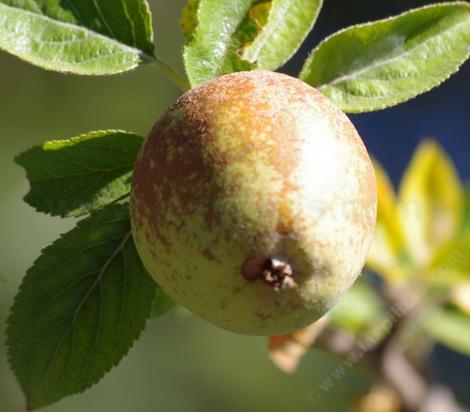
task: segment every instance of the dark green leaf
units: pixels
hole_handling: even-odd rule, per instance
[[[321,0],[190,0],[184,10],[181,22],[187,41],[184,51],[186,71],[192,85],[196,85],[212,78],[235,71],[250,70],[256,68],[274,70],[287,61],[300,46],[315,22],[322,4]]]
[[[97,75],[112,74],[130,70],[153,56],[153,38],[151,16],[146,0],[123,0],[118,2],[78,0],[71,1],[51,0],[0,0],[0,48],[36,65],[50,70],[88,75]]]
[[[360,112],[377,110],[392,106],[405,101],[438,85],[459,69],[469,56],[470,50],[470,4],[465,2],[454,2],[425,6],[385,20],[354,26],[332,35],[322,42],[313,52],[304,65],[300,78],[318,89],[330,98],[343,110],[349,112]]]
[[[77,226],[44,250],[42,254],[28,271],[17,295],[8,321],[7,342],[11,364],[27,397],[28,408],[33,409],[50,404],[68,395],[83,391],[95,383],[124,357],[145,326],[155,295],[156,286],[143,267],[131,238],[128,205],[112,205],[79,222]]]
[[[470,317],[453,308],[439,308],[426,317],[423,324],[424,329],[438,341],[443,344],[454,350],[462,353],[466,355],[470,355]]]
[[[25,197],[25,201],[39,211],[62,216],[77,216],[102,207],[128,194],[130,190],[130,182],[133,166],[143,141],[143,137],[127,132],[110,130],[93,132],[66,140],[50,141],[30,149],[17,157],[16,162],[25,168],[32,189]]]

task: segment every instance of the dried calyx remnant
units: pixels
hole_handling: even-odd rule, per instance
[[[241,273],[246,279],[251,280],[261,279],[267,284],[274,288],[277,291],[287,289],[291,289],[297,287],[297,284],[294,278],[294,273],[290,264],[282,260],[274,258],[264,258],[254,257],[246,260],[242,267]]]

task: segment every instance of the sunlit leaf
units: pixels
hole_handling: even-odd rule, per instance
[[[183,54],[185,67],[189,82],[193,86],[220,75],[233,71],[230,65],[230,59],[236,50],[231,41],[237,29],[252,6],[253,0],[220,1],[216,0],[190,0],[183,12],[181,23],[187,40]]]
[[[321,8],[323,0],[272,0],[270,1],[264,1],[252,9],[252,20],[256,23],[261,20],[264,24],[258,28],[256,35],[250,42],[243,44],[240,52],[242,59],[256,64],[256,68],[271,70],[275,70],[287,61],[295,52],[300,46],[315,22]],[[264,12],[267,17],[262,17]]]
[[[151,15],[146,0],[123,0],[118,2],[100,1],[20,0],[0,0],[0,48],[17,56],[32,64],[51,70],[86,75],[97,75],[112,74],[130,70],[153,58],[153,37]]]
[[[464,201],[462,185],[452,162],[436,141],[426,140],[418,148],[404,177],[400,186],[399,197],[399,209],[402,221],[408,250],[418,265],[424,265],[428,263],[435,249],[454,237],[460,228],[463,212]]]
[[[332,100],[343,110],[349,112],[360,112],[378,110],[398,104],[429,90],[443,82],[452,74],[468,59],[470,52],[470,4],[466,2],[453,2],[430,5],[404,13],[400,15],[375,22],[357,25],[340,31],[327,38],[315,49],[306,62],[300,74],[300,78],[318,89]]]
[[[406,275],[406,270],[404,262],[404,243],[402,225],[397,206],[397,200],[395,191],[385,171],[377,162],[374,162],[374,168],[376,173],[377,181],[378,198],[377,221],[375,236],[368,258],[367,265],[374,271],[382,276],[390,282],[396,282],[404,279]]]
[[[322,0],[189,0],[182,13],[181,24],[186,40],[183,56],[188,77],[193,86],[215,77],[237,71],[260,69],[276,69],[291,57],[300,46],[315,22],[322,4]]]

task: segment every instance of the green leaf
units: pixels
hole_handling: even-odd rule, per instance
[[[256,17],[261,14],[266,9],[267,19],[261,30],[257,30],[256,37],[243,48],[240,51],[243,59],[255,64],[257,68],[269,70],[275,70],[287,61],[298,49],[312,28],[317,18],[324,0],[272,0],[270,1],[265,1],[258,5],[258,10],[253,8],[251,13],[253,17],[252,21],[256,24],[262,19]]]
[[[321,8],[322,0],[190,0],[183,11],[181,23],[187,41],[183,54],[187,73],[191,84],[196,85],[212,78],[237,71],[256,69],[274,70],[284,63],[295,53],[311,29]]]
[[[361,334],[373,329],[382,321],[387,318],[382,304],[379,298],[373,290],[363,281],[357,281],[353,286],[330,312],[330,319],[333,326],[346,329],[356,334]]]
[[[470,355],[470,317],[453,308],[439,308],[431,313],[424,319],[423,324],[424,330],[436,339],[436,340],[454,350],[462,353],[466,355]]]
[[[124,357],[145,326],[155,295],[156,286],[145,270],[137,254],[130,232],[128,205],[112,205],[83,220],[72,230],[47,247],[26,274],[16,298],[8,320],[7,341],[10,361],[26,396],[29,410],[50,404],[66,396],[83,391],[95,383]]]
[[[332,100],[345,112],[362,112],[383,109],[405,101],[438,85],[459,69],[469,56],[470,50],[470,4],[463,2],[432,4],[397,16],[376,22],[349,27],[327,38],[316,48],[306,62],[300,74],[300,78],[318,89]]]
[[[140,64],[153,58],[153,38],[151,14],[146,0],[123,0],[118,2],[77,0],[72,1],[50,0],[0,0],[0,48],[32,64],[51,70],[86,75],[104,75],[118,73],[133,69]]]
[[[151,318],[160,318],[173,308],[177,304],[173,300],[160,289],[157,289],[157,291],[154,302],[152,307],[152,311]]]
[[[251,7],[253,0],[189,0],[187,5],[183,10],[181,22],[187,41],[183,53],[183,57],[186,71],[189,82],[193,86],[220,75],[230,72],[230,68],[226,67],[225,59],[234,51],[231,41],[237,28],[241,23]]]
[[[31,188],[24,200],[39,211],[62,216],[77,216],[100,208],[127,195],[130,190],[130,183],[133,166],[143,141],[143,137],[123,131],[109,130],[93,132],[66,140],[50,141],[30,149],[17,157],[16,162],[25,168],[30,182]]]

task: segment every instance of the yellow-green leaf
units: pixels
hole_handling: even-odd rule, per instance
[[[402,181],[399,193],[399,210],[403,224],[406,244],[416,264],[423,265],[428,263],[434,250],[455,236],[460,226],[462,220],[464,201],[463,188],[452,161],[437,142],[433,140],[425,140],[418,148]]]
[[[200,0],[188,0],[188,3],[183,7],[181,16],[180,20],[180,24],[186,41],[190,41],[193,36],[198,23],[197,12],[199,6]]]
[[[403,231],[401,222],[397,207],[396,193],[386,173],[378,163],[374,161],[374,167],[377,179],[378,201],[376,234],[368,257],[368,265],[372,270],[381,275],[390,282],[396,282],[402,280],[405,276],[406,269],[403,263],[404,247]]]
[[[470,235],[467,234],[456,239],[451,240],[436,250],[432,258],[429,266],[429,270],[427,270],[428,282],[441,285],[450,286],[455,286],[464,282],[470,281]]]

